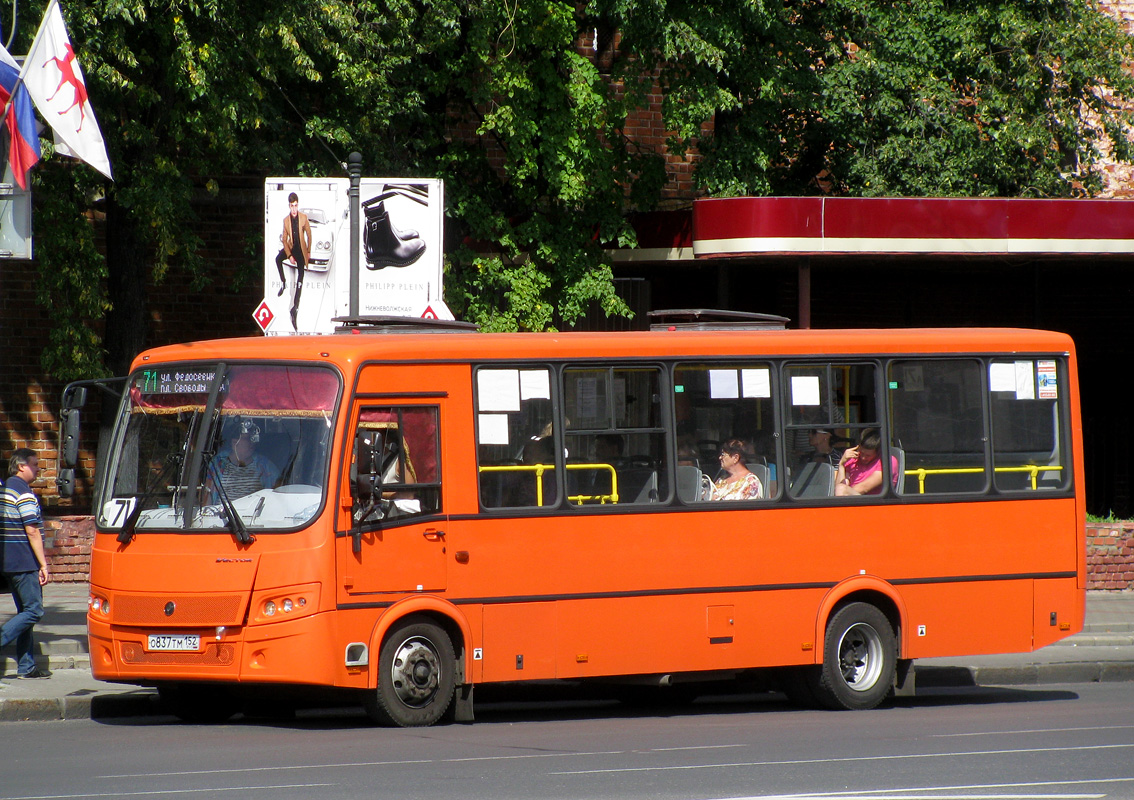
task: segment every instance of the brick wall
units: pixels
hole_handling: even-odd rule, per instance
[[[89,516],[76,515],[45,518],[44,524],[45,551],[54,583],[88,582],[89,578],[91,551],[95,529],[93,518]]]
[[[1088,588],[1106,590],[1134,590],[1134,521],[1110,523],[1087,523],[1087,554]]]

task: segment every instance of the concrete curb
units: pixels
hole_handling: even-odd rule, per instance
[[[86,719],[92,716],[93,697],[88,696],[83,697],[37,698],[0,699],[0,721],[6,722],[25,721],[52,721],[68,719]]]
[[[914,672],[917,687],[941,687],[1031,685],[1071,683],[1086,683],[1134,681],[1134,662],[1120,661],[1098,661],[1090,662],[1039,664],[1026,664],[1011,666],[918,666],[915,661]]]
[[[93,691],[88,695],[36,698],[0,698],[0,722],[38,722],[83,719],[103,719],[152,716],[164,714],[154,690],[143,689],[129,692],[100,694]]]

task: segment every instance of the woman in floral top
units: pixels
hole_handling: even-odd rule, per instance
[[[763,488],[760,481],[755,474],[748,470],[745,464],[745,442],[738,439],[732,439],[723,444],[719,456],[721,467],[726,474],[714,483],[710,500],[744,500],[763,498]]]

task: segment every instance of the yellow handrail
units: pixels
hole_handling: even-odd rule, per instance
[[[952,468],[930,469],[923,468],[907,469],[904,474],[918,476],[919,494],[925,494],[925,477],[929,475],[960,474],[980,474],[985,472],[984,468],[977,467],[973,468]],[[1037,489],[1037,481],[1039,472],[1052,471],[1059,471],[1063,469],[1062,465],[1025,465],[1017,467],[995,467],[993,472],[1025,472],[1030,474],[1031,486],[1033,490]]]
[[[576,495],[567,497],[569,502],[576,502],[580,505],[587,500],[597,500],[604,505],[608,502],[614,504],[618,503],[619,497],[617,489],[617,473],[614,467],[608,464],[582,464],[574,463],[565,465],[568,471],[588,469],[593,470],[608,470],[611,476],[611,493],[607,495]],[[544,472],[556,470],[555,464],[534,464],[532,465],[515,465],[481,466],[477,468],[479,472],[535,472],[537,507],[543,507],[543,492],[542,477]]]

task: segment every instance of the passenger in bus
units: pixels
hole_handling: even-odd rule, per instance
[[[828,463],[833,467],[837,468],[842,458],[842,452],[833,447],[834,433],[830,429],[814,428],[809,431],[808,440],[809,444],[812,449],[810,453],[804,453],[800,460],[801,467],[810,462]]]
[[[279,470],[272,461],[256,452],[260,439],[260,428],[250,420],[243,420],[229,425],[231,433],[228,446],[209,464],[207,484],[213,502],[220,502],[219,484],[230,501],[266,488],[274,488],[279,478]]]
[[[881,438],[877,430],[869,428],[863,431],[858,445],[847,449],[841,457],[835,481],[835,496],[877,495],[881,493],[883,482],[882,461],[880,457]],[[896,458],[891,455],[891,470],[894,482],[898,480],[898,463]]]
[[[758,499],[764,497],[764,489],[758,477],[746,467],[746,443],[739,439],[730,439],[722,445],[719,457],[721,469],[725,474],[714,483],[710,500],[745,500]]]

